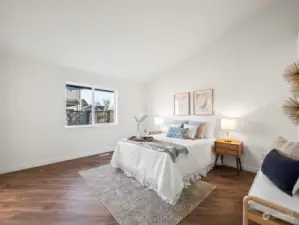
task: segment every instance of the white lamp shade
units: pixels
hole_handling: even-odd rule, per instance
[[[235,130],[236,128],[236,119],[232,119],[225,118],[221,119],[221,128],[224,130]]]
[[[157,118],[154,118],[154,121],[155,125],[160,125],[164,123],[164,118],[159,117],[155,117]]]

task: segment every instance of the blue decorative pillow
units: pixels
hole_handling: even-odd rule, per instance
[[[263,162],[262,168],[261,169],[262,171],[268,178],[271,181],[281,190],[287,194],[291,196],[293,195],[293,190],[297,181],[299,177],[299,160],[295,160],[287,157],[281,154],[275,149],[274,149],[269,153],[268,153]]]
[[[166,136],[171,138],[186,139],[187,139],[188,135],[188,128],[183,129],[185,128],[170,127],[168,132]]]

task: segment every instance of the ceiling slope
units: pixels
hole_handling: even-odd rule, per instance
[[[246,18],[269,3],[269,0],[165,0],[70,0],[1,0],[0,7],[2,32],[0,40],[0,44],[22,53],[65,66],[89,71],[104,75],[136,80],[144,82],[151,80],[157,72],[170,67],[215,41]]]

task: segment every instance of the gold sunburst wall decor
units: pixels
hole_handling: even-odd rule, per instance
[[[291,84],[291,92],[293,97],[291,97],[287,100],[285,102],[283,106],[283,110],[284,112],[294,124],[299,124],[299,61],[295,61],[294,63],[288,66],[285,70],[283,74],[283,76],[287,83]]]
[[[284,72],[283,76],[286,81],[293,86],[299,86],[299,61],[297,61],[287,67]]]
[[[283,106],[283,110],[284,112],[289,118],[293,123],[298,124],[299,122],[299,101],[297,99],[293,98],[289,98],[289,100],[286,100]]]
[[[297,99],[298,97],[299,99],[299,86],[296,85],[292,85],[291,88],[291,92],[293,97]]]

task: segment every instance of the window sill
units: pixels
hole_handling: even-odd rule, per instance
[[[116,123],[104,123],[102,124],[83,125],[77,125],[71,126],[65,125],[65,128],[69,129],[82,128],[89,128],[104,127],[113,127],[119,125]]]

